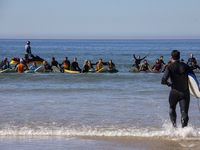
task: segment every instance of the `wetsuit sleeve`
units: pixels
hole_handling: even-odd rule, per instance
[[[146,56],[141,59],[140,60],[140,61],[146,58],[148,56]]]
[[[168,80],[170,76],[170,71],[168,66],[165,70],[164,74],[161,81],[161,84],[168,84],[170,83],[166,80]]]
[[[155,63],[152,68],[152,70],[155,66]]]
[[[102,61],[103,65],[108,65],[110,63],[106,62],[103,62]]]
[[[135,54],[133,54],[134,59],[137,60],[137,57],[136,59]]]

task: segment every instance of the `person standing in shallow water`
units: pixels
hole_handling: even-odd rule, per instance
[[[161,83],[162,84],[166,85],[171,86],[171,90],[169,96],[169,102],[170,108],[169,113],[170,117],[173,127],[176,127],[176,117],[177,119],[176,111],[176,107],[177,103],[179,103],[181,112],[181,120],[182,128],[183,128],[188,125],[189,117],[188,118],[188,113],[190,101],[190,95],[188,83],[188,73],[192,73],[195,76],[193,72],[190,67],[186,64],[179,61],[180,57],[180,53],[178,50],[174,50],[171,54],[172,64],[167,67],[162,78]],[[168,82],[169,77],[171,79],[171,83]]]

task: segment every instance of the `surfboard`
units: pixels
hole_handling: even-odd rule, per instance
[[[196,73],[200,73],[200,71],[198,69],[194,69],[193,72]]]
[[[107,71],[109,72],[107,73],[117,73],[119,71],[115,69],[111,69]]]
[[[193,74],[189,73],[188,76],[188,80],[189,78],[188,82],[189,88],[191,94],[198,98],[200,98],[200,93],[199,84],[196,78]]]
[[[25,73],[36,73],[32,70],[27,70],[25,71],[23,72]]]
[[[10,69],[9,73],[17,73],[16,69],[14,68],[12,69]]]
[[[154,69],[153,69],[149,72],[154,73],[161,73],[161,71],[158,71]]]
[[[91,73],[95,73],[95,70],[91,69],[88,71]]]
[[[107,73],[108,71],[108,69],[106,68],[102,68],[98,71],[96,72],[99,73]]]
[[[136,67],[132,67],[129,71],[129,72],[134,73],[138,73],[139,71]]]
[[[141,73],[149,73],[151,71],[146,70],[148,71],[144,71],[142,70],[138,72]]]
[[[64,69],[65,72],[70,73],[80,73],[80,71],[75,71]]]
[[[37,73],[39,73],[44,72],[44,68],[45,70],[44,65],[42,65],[38,67],[35,71]]]
[[[44,73],[48,73],[52,72],[52,70],[45,70]]]
[[[54,73],[61,73],[61,72],[58,67],[54,66],[52,68]]]
[[[7,68],[7,69],[0,71],[0,73],[8,73],[10,70],[10,68]]]

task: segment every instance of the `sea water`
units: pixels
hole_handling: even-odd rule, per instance
[[[111,58],[119,71],[118,73],[104,73],[100,74],[94,73],[87,74],[47,73],[17,74],[19,73],[0,74],[0,145],[1,149],[28,149],[32,150],[37,149],[200,149],[200,116],[197,99],[191,95],[191,100],[189,112],[190,119],[188,127],[182,129],[180,122],[180,113],[179,105],[177,105],[177,118],[178,128],[174,129],[171,124],[169,117],[169,108],[168,97],[170,88],[161,84],[161,79],[164,73],[130,73],[129,71],[134,61],[133,52],[134,50],[136,55],[143,57],[148,53],[147,60],[151,67],[162,54],[165,63],[170,60],[171,51],[177,48],[181,53],[181,57],[186,62],[192,52],[200,64],[200,40],[30,40],[32,53],[50,62],[53,56],[60,64],[67,56],[71,63],[76,56],[81,69],[85,59],[95,62],[102,58],[104,62],[108,62]],[[26,40],[0,40],[0,61],[6,56],[10,62],[13,57],[24,58]],[[200,74],[196,74],[198,80],[200,80]]]

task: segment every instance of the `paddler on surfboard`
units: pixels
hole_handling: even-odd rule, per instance
[[[152,69],[156,68],[155,69],[156,71],[161,72],[161,67],[162,69],[160,62],[159,64],[159,59],[156,59],[156,63],[153,65]]]
[[[27,66],[27,65],[24,64],[23,59],[22,57],[20,60],[20,62],[17,66],[16,68],[17,68],[18,73],[23,73],[24,72],[24,68],[26,68],[26,70],[29,70]]]
[[[136,59],[135,54],[135,52],[133,52],[133,56],[136,62],[136,66],[135,66],[139,71],[139,68],[140,62],[148,56],[148,52],[146,55],[146,56],[141,59],[140,60],[140,55],[138,55]]]
[[[147,63],[147,59],[146,61],[145,59],[143,64],[141,64],[140,69],[140,71],[142,71],[146,72],[151,70],[149,64]]]
[[[81,68],[80,70],[79,66],[77,62],[77,58],[75,57],[73,62],[72,62],[70,66],[70,70],[75,71],[81,71]]]
[[[69,62],[68,57],[65,57],[65,60],[62,62],[61,67],[63,64],[63,68],[69,70],[70,68],[70,60]]]
[[[181,120],[182,128],[186,127],[188,124],[189,119],[188,114],[190,99],[190,95],[188,83],[188,73],[190,73],[194,75],[195,76],[193,72],[190,67],[186,64],[179,61],[180,57],[180,52],[177,50],[173,50],[171,54],[172,64],[167,67],[162,78],[161,83],[162,84],[166,85],[171,86],[171,90],[169,96],[169,101],[170,109],[169,113],[170,117],[173,127],[176,127],[176,117],[177,119],[176,111],[176,107],[177,103],[179,103],[181,112]],[[168,81],[169,77],[171,80],[171,85]]]
[[[102,62],[102,59],[100,57],[99,62],[96,63],[97,67],[96,67],[95,71],[98,71],[103,68],[103,65],[107,65],[109,63],[105,62]]]

